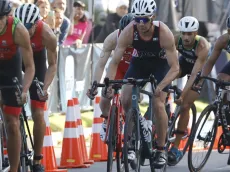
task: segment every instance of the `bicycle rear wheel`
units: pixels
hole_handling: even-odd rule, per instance
[[[139,134],[140,137],[140,133],[138,133],[137,132],[137,125],[139,125],[139,121],[136,120],[137,115],[139,115],[138,111],[135,109],[131,109],[126,116],[125,120],[124,137],[124,143],[123,152],[124,162],[125,172],[129,172],[129,163],[133,164],[132,165],[133,170],[136,172],[140,172],[140,155],[141,149],[140,151],[141,145],[141,139],[139,138],[140,140],[137,139]],[[132,161],[134,162],[129,162],[128,157],[129,150],[131,150],[135,151],[135,159]]]
[[[202,112],[193,130],[189,139],[189,143],[190,143],[189,147],[188,158],[188,164],[190,171],[196,172],[201,170],[203,168],[207,161],[212,151],[212,150],[215,140],[217,129],[218,123],[218,119],[215,115],[217,109],[215,105],[208,105]],[[195,160],[199,161],[197,157],[196,159],[196,154],[198,157],[201,153],[202,154],[202,158],[196,165]],[[205,157],[202,153],[206,153]],[[203,142],[203,143],[200,142],[204,141]]]
[[[191,128],[186,135],[188,135],[181,140],[186,140],[187,138],[187,140],[184,147],[182,151],[183,152],[183,156],[181,157],[179,161],[173,162],[168,161],[168,165],[170,166],[174,166],[179,163],[181,159],[182,159],[188,148],[189,144],[189,139],[188,139],[193,130],[196,123],[196,109],[195,104],[193,104],[190,109],[192,114],[189,116],[192,116],[192,120],[190,121],[191,123]],[[174,115],[176,118],[172,120],[170,127],[169,125],[168,134],[168,138],[166,146],[166,149],[169,150],[172,143],[174,143],[176,137],[175,133],[176,129],[176,124],[179,120],[180,116],[180,109],[176,111]]]

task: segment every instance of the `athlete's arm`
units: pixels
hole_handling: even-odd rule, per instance
[[[46,91],[50,85],[51,84],[56,72],[57,68],[56,62],[57,60],[57,53],[56,49],[57,47],[57,43],[55,35],[51,29],[50,29],[48,25],[44,24],[43,25],[43,29],[42,36],[43,44],[46,48],[47,52],[48,64],[49,64],[48,69],[46,72],[45,77],[43,90]]]
[[[179,72],[179,64],[177,56],[177,53],[175,45],[175,41],[172,33],[169,29],[165,24],[161,22],[160,25],[160,41],[161,47],[165,49],[167,58],[168,66],[169,64],[170,69],[162,81],[158,84],[158,88],[161,90],[163,89],[173,81],[177,76]]]
[[[30,37],[28,32],[26,28],[20,23],[18,23],[15,29],[15,34],[14,39],[15,43],[19,46],[21,55],[22,55],[23,61],[25,68],[25,72],[23,82],[23,88],[22,92],[25,93],[27,93],[32,82],[34,77],[35,71],[34,63],[33,58],[33,54],[30,42]]]
[[[195,63],[190,77],[188,81],[185,86],[181,95],[181,97],[183,97],[188,94],[186,94],[191,88],[198,72],[202,70],[202,66],[203,67],[208,56],[209,48],[210,47],[209,44],[205,38],[200,38],[199,44],[197,48],[197,59]]]
[[[216,42],[213,50],[210,57],[209,58],[204,66],[202,70],[202,74],[200,75],[204,76],[208,76],[211,71],[213,67],[221,53],[222,49],[224,49],[227,44],[228,40],[228,36],[224,35],[223,35],[219,37]]]
[[[115,49],[114,54],[108,68],[108,71],[106,76],[111,80],[115,78],[116,73],[118,65],[122,58],[123,54],[128,46],[131,45],[132,45],[133,37],[133,22],[132,22],[127,26],[126,26],[124,30],[121,33],[119,37],[117,45]]]
[[[95,81],[100,82],[105,66],[111,54],[112,50],[114,50],[116,46],[117,40],[117,36],[118,30],[117,30],[113,32],[107,36],[104,42],[102,52],[100,54],[100,58],[96,65],[96,67],[94,73],[94,77],[93,81]]]

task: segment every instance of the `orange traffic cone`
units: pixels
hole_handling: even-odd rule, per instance
[[[77,127],[76,119],[75,115],[74,104],[73,100],[68,100],[68,105],[67,109],[65,127],[64,132],[64,136],[63,140],[61,157],[60,168],[86,168],[90,166],[86,164],[83,164],[83,160],[82,155],[80,142],[79,135]]]
[[[61,169],[63,170],[58,169],[57,166],[55,154],[53,144],[51,133],[50,125],[49,120],[47,107],[45,104],[45,109],[44,116],[46,124],[46,130],[44,139],[42,152],[43,156],[43,158],[41,162],[44,165],[45,169],[46,172],[67,172],[67,170],[65,169]]]
[[[84,134],[82,123],[79,104],[78,98],[73,98],[75,110],[77,124],[79,129],[80,139],[81,149],[82,147],[81,151],[82,149],[83,162],[86,164],[93,164],[94,162],[93,160],[89,160],[88,157],[87,149],[86,147],[86,143],[85,139]]]
[[[99,108],[100,97],[96,97],[95,99],[94,108],[94,117],[92,129],[91,143],[90,154],[90,159],[94,160],[95,161],[107,161],[107,146],[100,138],[100,133],[101,125],[103,121],[104,120],[100,117],[101,113],[100,106]]]

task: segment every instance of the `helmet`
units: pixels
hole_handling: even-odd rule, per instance
[[[39,9],[36,5],[27,3],[26,3],[22,5],[17,8],[14,13],[14,16],[21,20],[21,21],[25,26],[28,30],[30,26],[31,28],[33,24],[40,19],[40,14]]]
[[[227,28],[230,28],[230,15],[227,19],[226,24]]]
[[[132,8],[131,13],[135,16],[150,16],[155,14],[157,6],[156,5],[155,1],[153,0],[134,0],[133,5],[132,3]]]
[[[180,31],[183,32],[193,32],[198,31],[199,25],[199,24],[198,20],[194,17],[190,16],[185,16],[187,17],[184,17],[179,21],[178,26]]]
[[[11,11],[11,4],[9,0],[1,0],[0,3],[0,16],[4,16],[9,14]]]
[[[125,15],[124,15],[119,22],[119,29],[122,30],[132,21],[134,16],[130,13],[129,13]]]

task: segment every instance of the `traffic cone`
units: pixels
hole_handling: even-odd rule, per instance
[[[63,142],[62,147],[61,160],[59,168],[86,168],[90,166],[88,165],[83,163],[83,160],[82,155],[80,142],[76,119],[75,115],[74,104],[73,100],[68,100],[67,111],[66,116],[66,120],[65,125]]]
[[[56,156],[55,155],[53,144],[51,133],[50,124],[48,114],[47,105],[45,105],[44,111],[44,115],[46,126],[46,130],[44,139],[42,152],[43,156],[43,158],[41,162],[44,165],[45,169],[46,172],[67,172],[66,168],[61,170],[57,168]]]
[[[101,113],[100,106],[99,108],[100,97],[96,97],[95,99],[94,108],[94,117],[92,129],[91,143],[90,154],[90,159],[91,159],[95,161],[107,161],[107,155],[108,149],[107,151],[107,146],[100,138],[100,133],[101,125],[103,121],[104,120],[100,117]]]
[[[94,162],[93,160],[89,160],[88,157],[87,149],[86,147],[86,143],[84,135],[84,133],[83,129],[81,116],[80,111],[79,103],[78,98],[73,98],[75,110],[76,117],[76,121],[79,129],[80,139],[80,141],[83,159],[84,164],[93,164]]]

